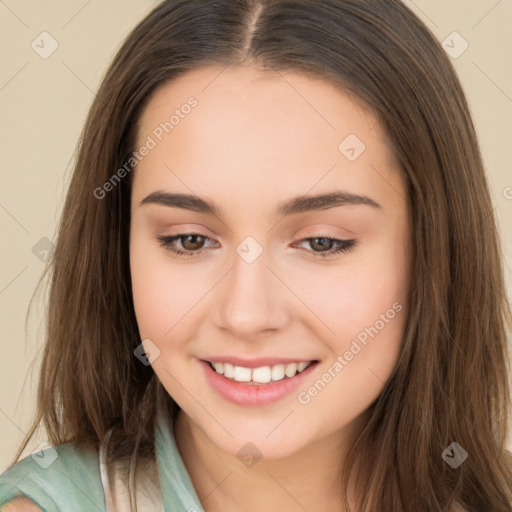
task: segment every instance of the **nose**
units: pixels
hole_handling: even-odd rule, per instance
[[[221,283],[216,288],[214,300],[215,320],[218,328],[225,331],[229,331],[231,335],[239,339],[257,339],[272,332],[285,328],[290,318],[289,302],[291,293],[279,278],[277,270],[269,268],[269,262],[264,251],[256,260],[251,263],[236,255],[233,261],[233,266]]]

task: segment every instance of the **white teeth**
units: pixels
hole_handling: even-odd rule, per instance
[[[223,364],[224,368],[224,373],[225,377],[229,378],[233,378],[234,372],[234,366],[228,363],[225,363]]]
[[[303,371],[311,364],[311,361],[304,361],[299,363],[291,363],[287,365],[279,364],[272,366],[266,366],[255,368],[249,368],[238,366],[233,366],[232,364],[219,362],[212,363],[214,370],[219,374],[229,379],[232,379],[238,382],[251,382],[259,384],[263,384],[284,379],[286,377],[290,378]]]
[[[251,381],[251,370],[252,369],[243,367],[235,366],[234,369],[233,379],[239,382],[247,382]]]
[[[295,374],[297,370],[297,366],[298,367],[296,363],[290,363],[292,364],[288,364],[285,368],[285,375],[288,377],[293,377]]]
[[[299,364],[298,362],[297,368],[298,372],[302,372],[309,364],[309,362],[300,362]]]
[[[271,369],[268,365],[264,367],[254,368],[252,371],[252,379],[254,382],[261,383],[267,383],[271,381],[272,379]]]
[[[277,381],[283,379],[285,375],[285,365],[283,364],[279,364],[272,367],[271,376],[273,381]]]

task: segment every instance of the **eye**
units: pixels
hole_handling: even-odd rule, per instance
[[[209,237],[196,233],[183,233],[170,237],[157,237],[163,247],[167,250],[178,255],[189,256],[194,256],[202,252],[202,244],[207,240],[213,241]],[[176,249],[175,245],[175,241],[179,241],[185,250]]]
[[[214,241],[207,236],[196,233],[183,233],[169,237],[157,237],[163,247],[167,250],[175,254],[186,257],[199,255],[204,249],[203,245],[207,241]],[[294,245],[308,243],[313,249],[313,256],[323,258],[352,250],[357,244],[357,240],[346,240],[327,237],[307,237]],[[175,242],[180,242],[182,249],[176,247]]]
[[[357,240],[346,240],[327,237],[309,237],[298,243],[308,243],[313,248],[320,249],[320,252],[313,250],[313,256],[316,257],[325,258],[339,253],[351,251],[357,244]]]

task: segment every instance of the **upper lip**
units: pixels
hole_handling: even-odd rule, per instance
[[[275,357],[250,359],[246,359],[229,356],[214,356],[210,357],[205,357],[203,360],[215,363],[228,363],[237,366],[249,368],[257,368],[267,366],[272,366],[280,364],[284,364],[284,365],[303,362],[315,362],[315,359],[303,358],[283,358]]]

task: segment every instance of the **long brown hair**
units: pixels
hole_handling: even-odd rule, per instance
[[[113,60],[96,95],[84,127],[50,265],[51,274],[46,341],[40,374],[36,418],[16,456],[15,463],[42,420],[51,444],[74,442],[78,447],[97,449],[109,429],[115,427],[111,451],[112,460],[130,459],[130,486],[138,462],[154,458],[154,426],[157,407],[169,407],[174,417],[179,408],[158,381],[151,367],[140,364],[133,351],[141,342],[132,302],[128,246],[130,211],[131,173],[101,199],[94,194],[133,153],[139,114],[159,85],[204,65],[234,66],[247,61],[264,70],[291,70],[329,80],[371,108],[388,134],[397,161],[407,178],[412,228],[413,275],[410,310],[403,346],[395,371],[372,407],[372,417],[354,445],[340,479],[356,478],[359,510],[367,512],[449,511],[457,500],[467,511],[512,512],[512,462],[505,446],[510,414],[509,357],[507,342],[512,317],[505,291],[500,247],[491,200],[474,126],[463,91],[450,60],[429,29],[399,0],[165,0],[134,28]],[[455,441],[468,453],[468,458],[456,469],[446,463],[441,453]]]

